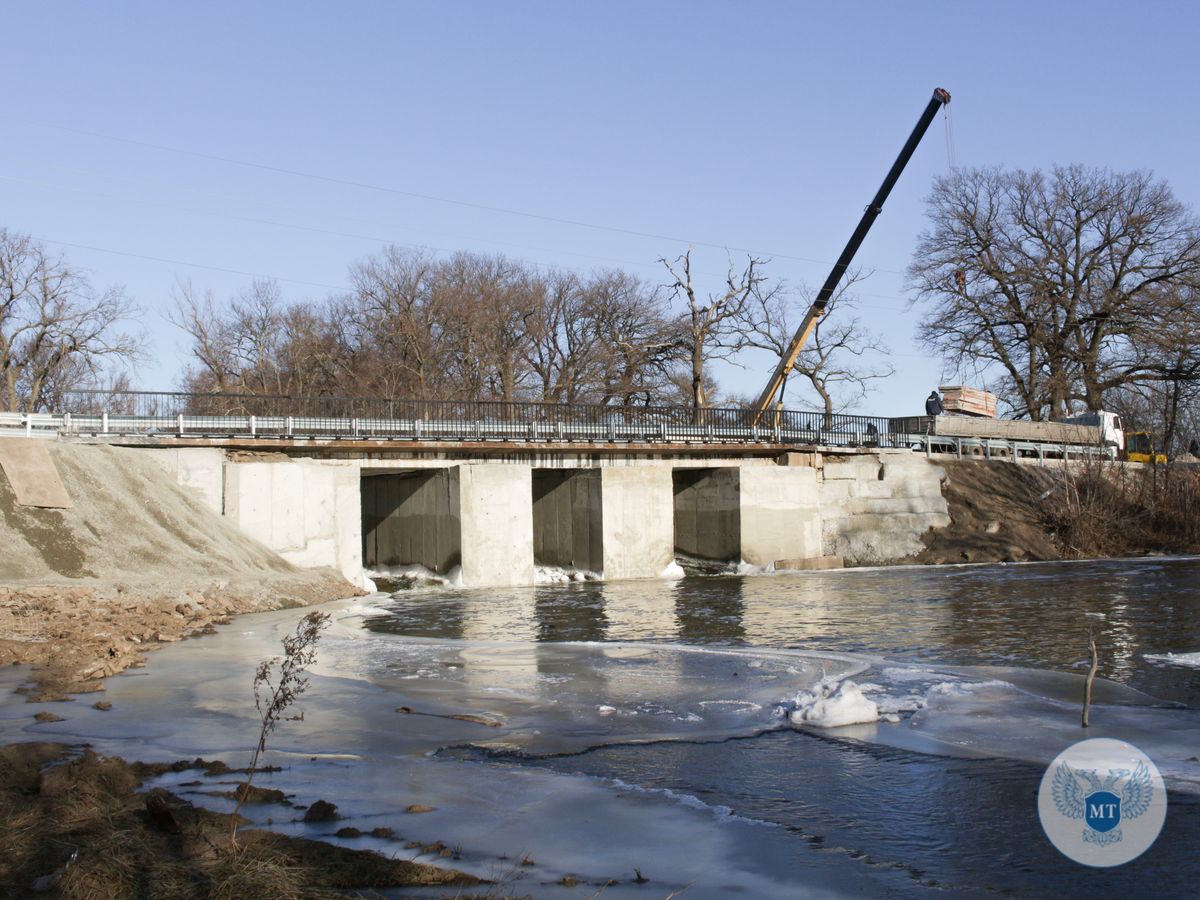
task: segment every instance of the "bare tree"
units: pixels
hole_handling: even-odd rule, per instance
[[[1155,294],[1194,279],[1200,270],[1200,230],[1191,214],[1175,199],[1168,186],[1145,173],[1117,173],[1074,166],[1043,173],[994,169],[958,171],[937,181],[928,203],[931,228],[922,235],[908,274],[928,312],[921,325],[922,340],[959,369],[978,364],[997,374],[994,386],[1015,413],[1037,419],[1067,413],[1074,401],[1099,410],[1106,392],[1137,382],[1164,378],[1160,365],[1146,353],[1146,332],[1155,322]]]
[[[1151,371],[1150,376],[1121,386],[1106,395],[1106,406],[1121,413],[1127,429],[1152,431],[1168,455],[1179,455],[1197,436],[1195,414],[1200,406],[1200,290],[1188,285],[1181,291],[1160,292],[1152,307],[1153,320],[1142,329],[1140,352]]]
[[[686,339],[685,344],[690,377],[690,398],[693,409],[708,407],[712,390],[707,371],[709,362],[718,359],[727,359],[749,345],[748,332],[754,328],[756,312],[779,290],[778,285],[770,287],[761,271],[765,261],[750,256],[744,269],[737,274],[731,260],[728,268],[724,290],[701,297],[693,282],[690,250],[673,261],[659,258],[674,280],[667,288],[687,306],[681,321],[681,330]]]
[[[680,343],[677,330],[661,295],[630,274],[616,270],[599,271],[586,278],[568,272],[551,272],[540,281],[544,293],[529,324],[529,363],[541,382],[543,399],[551,402],[632,405],[663,401],[668,371],[678,362]]]
[[[857,302],[849,290],[866,277],[859,270],[848,274],[825,308],[825,313],[818,321],[808,342],[797,358],[790,375],[806,381],[820,398],[826,417],[850,407],[867,396],[874,382],[894,375],[895,369],[884,357],[891,352],[880,336],[871,332],[854,313]],[[791,321],[793,309],[786,294],[780,290],[768,298],[759,300],[761,307],[755,318],[750,345],[771,351],[781,359],[787,353],[796,325]],[[806,311],[811,302],[806,292],[801,298],[800,308]]]
[[[168,318],[193,338],[192,355],[201,368],[189,372],[184,378],[191,390],[260,394],[285,394],[289,392],[290,378],[282,357],[288,339],[284,328],[285,310],[278,286],[272,281],[255,280],[247,290],[235,297],[222,309],[217,306],[210,292],[199,295],[188,282],[177,284],[174,310]]]
[[[44,409],[47,398],[91,380],[103,378],[106,367],[136,362],[141,356],[144,342],[130,330],[138,311],[119,286],[98,292],[84,273],[71,267],[60,257],[51,257],[42,245],[27,236],[0,228],[0,387],[4,408],[11,411]]]
[[[438,398],[446,394],[448,373],[444,364],[445,340],[443,293],[437,290],[438,264],[430,254],[391,247],[351,267],[352,294],[339,302],[336,317],[343,322],[344,341],[353,359],[349,364],[356,391],[394,399],[404,397]]]

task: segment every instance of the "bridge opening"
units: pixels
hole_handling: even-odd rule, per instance
[[[381,473],[365,470],[361,481],[362,514],[363,564],[365,569],[379,571],[418,566],[444,576],[461,565],[461,535],[458,473],[449,469],[425,469]]]
[[[741,556],[741,528],[739,472],[736,467],[716,468],[675,468],[672,473],[674,505],[674,540],[676,557],[686,568],[689,561],[705,563],[737,563]]]
[[[598,469],[553,469],[535,468],[532,472],[534,562],[536,566],[555,567],[570,571],[600,573],[603,569],[602,510],[602,472]]]

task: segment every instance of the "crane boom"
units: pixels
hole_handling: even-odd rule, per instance
[[[779,394],[801,350],[810,336],[860,246],[882,209],[884,203],[940,108],[950,102],[950,94],[942,88],[937,88],[876,194],[864,212],[859,223],[802,321],[770,379],[753,407],[755,424],[759,424],[772,403]]]

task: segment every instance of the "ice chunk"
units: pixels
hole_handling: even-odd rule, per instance
[[[1200,652],[1179,653],[1179,654],[1169,652],[1164,654],[1144,654],[1142,658],[1151,663],[1188,667],[1200,667]]]
[[[848,680],[839,682],[824,680],[809,691],[803,691],[795,698],[795,708],[791,710],[789,717],[793,724],[827,728],[848,725],[871,723],[879,720],[878,706],[864,695],[855,682]]]
[[[669,563],[660,574],[660,578],[671,580],[681,579],[685,577],[686,573],[682,566],[676,560]]]

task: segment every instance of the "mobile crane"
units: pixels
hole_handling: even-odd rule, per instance
[[[940,108],[951,101],[950,94],[942,88],[936,88],[930,100],[875,196],[867,207],[858,225],[803,319],[774,372],[753,407],[753,424],[762,425],[768,411],[774,405],[777,417],[783,401],[778,398],[800,352],[812,333],[862,242],[881,211],[884,203]]]

